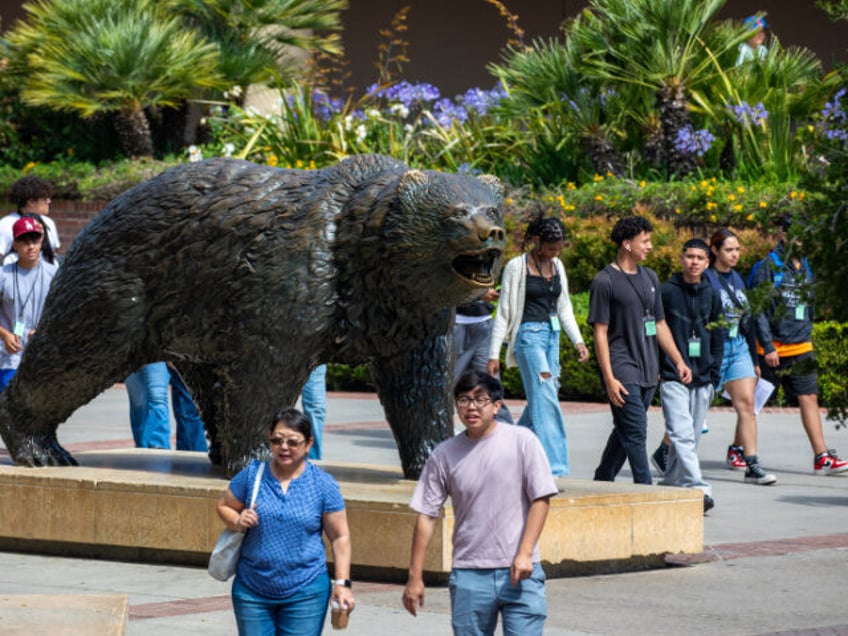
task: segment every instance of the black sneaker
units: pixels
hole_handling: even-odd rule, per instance
[[[668,445],[661,443],[651,456],[651,462],[661,478],[665,475],[667,464],[667,460],[669,449]]]
[[[703,508],[705,513],[712,509],[716,505],[713,499],[709,494],[704,494],[703,501]]]
[[[778,481],[775,475],[763,471],[759,464],[756,456],[752,456],[750,457],[746,457],[747,467],[744,480],[747,483],[762,485],[772,485]]]

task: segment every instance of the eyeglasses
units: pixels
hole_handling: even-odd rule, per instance
[[[480,408],[484,407],[487,404],[493,402],[492,398],[480,396],[472,398],[465,396],[460,396],[462,397],[456,398],[456,402],[459,407],[463,408],[467,408],[472,403],[476,406]]]
[[[277,437],[275,438],[270,438],[269,443],[273,446],[284,446],[295,449],[306,443],[306,440],[302,439],[292,438],[281,438]]]

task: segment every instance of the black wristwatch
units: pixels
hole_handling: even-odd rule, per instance
[[[350,579],[334,579],[331,581],[334,586],[343,586],[348,588],[352,588],[352,583]]]

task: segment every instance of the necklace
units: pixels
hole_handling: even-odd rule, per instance
[[[541,277],[545,278],[546,281],[550,282],[553,276],[553,264],[551,260],[550,274],[546,276],[542,268],[538,255],[536,251],[532,253],[534,261],[537,268],[538,272]]]

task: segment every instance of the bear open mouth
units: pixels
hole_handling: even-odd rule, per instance
[[[502,254],[501,250],[493,249],[474,254],[463,254],[454,259],[452,263],[452,269],[459,277],[475,285],[484,286],[490,286],[494,284],[494,275],[493,275],[495,264]]]

